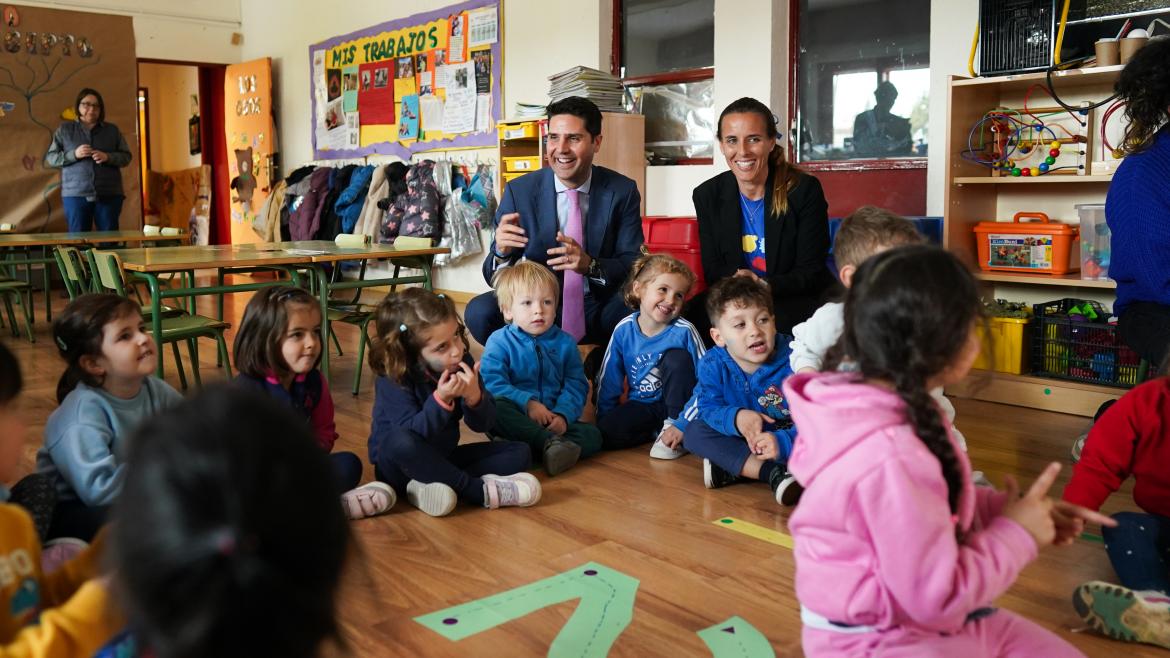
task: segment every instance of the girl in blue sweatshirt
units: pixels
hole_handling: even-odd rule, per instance
[[[460,419],[465,419],[469,428],[482,433],[492,428],[496,409],[479,376],[479,368],[470,357],[465,328],[450,299],[417,287],[388,295],[375,310],[375,336],[371,339],[370,366],[377,374],[369,453],[378,480],[389,484],[417,508],[432,516],[444,516],[453,510],[458,499],[482,507],[531,506],[542,496],[539,480],[524,471],[532,464],[529,449],[523,444],[508,442],[477,442],[460,444]]]
[[[125,473],[124,444],[129,434],[144,420],[182,401],[181,395],[167,383],[153,375],[156,365],[156,346],[143,321],[138,303],[112,294],[86,294],[71,301],[53,324],[54,340],[67,366],[57,386],[58,407],[49,417],[44,428],[44,442],[37,454],[37,470],[55,481],[58,499],[47,537],[75,537],[89,542],[105,521],[109,506],[120,492]]]
[[[295,410],[311,427],[319,446],[329,454],[334,473],[334,481],[347,517],[352,520],[370,517],[387,512],[396,503],[396,492],[384,483],[374,481],[358,487],[362,472],[362,463],[355,454],[347,451],[332,451],[338,436],[335,428],[334,407],[327,382],[317,368],[324,344],[321,334],[321,317],[318,301],[304,289],[287,286],[277,286],[258,291],[249,302],[234,342],[234,359],[239,373],[236,383],[259,391]]]
[[[651,458],[674,459],[683,456],[682,431],[675,426],[684,407],[695,389],[697,364],[706,349],[693,324],[679,317],[685,300],[695,281],[694,273],[681,261],[664,254],[643,255],[634,263],[625,293],[626,304],[638,310],[618,323],[604,355],[600,372],[597,399],[597,424],[602,433],[604,449],[618,449],[638,445],[657,437],[650,451]],[[623,384],[628,384],[627,401],[621,403]]]

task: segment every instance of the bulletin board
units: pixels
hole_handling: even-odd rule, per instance
[[[502,17],[500,0],[474,0],[398,19],[310,45],[309,54],[312,101],[312,135],[315,160],[363,157],[372,154],[387,154],[409,159],[413,152],[449,148],[484,147],[496,145],[495,126],[500,117],[502,74]]]
[[[132,153],[132,163],[120,169],[124,198],[119,227],[129,229],[141,226],[141,200],[137,130],[137,66],[132,18],[0,3],[3,39],[0,43],[0,172],[0,224],[12,224],[16,232],[65,231],[66,223],[60,192],[61,170],[46,167],[43,159],[59,124],[76,120],[77,93],[84,87],[94,88],[103,96],[106,121],[118,127]]]

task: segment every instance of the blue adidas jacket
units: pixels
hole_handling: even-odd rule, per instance
[[[641,312],[634,312],[618,323],[605,352],[598,380],[597,414],[599,418],[617,406],[625,380],[629,382],[628,400],[651,404],[661,399],[662,382],[657,367],[664,352],[673,349],[681,349],[690,353],[698,371],[698,362],[705,352],[704,344],[693,324],[682,318],[677,319],[660,333],[652,337],[644,336],[637,321]]]
[[[700,362],[698,374],[698,417],[717,432],[731,436],[741,435],[735,424],[736,414],[741,408],[762,413],[776,420],[774,433],[778,440],[782,458],[790,454],[796,434],[782,390],[782,382],[793,373],[789,363],[790,351],[785,340],[778,339],[772,357],[750,376],[745,373],[724,348],[717,347],[707,352]]]
[[[554,325],[539,336],[531,336],[511,323],[495,332],[489,337],[481,359],[481,374],[487,389],[493,396],[505,397],[524,410],[529,400],[536,399],[570,423],[577,422],[583,410],[588,386],[576,341],[559,327]]]

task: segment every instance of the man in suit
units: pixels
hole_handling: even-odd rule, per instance
[[[548,106],[547,167],[513,180],[505,187],[496,217],[496,234],[482,267],[485,279],[490,285],[496,272],[525,258],[545,265],[557,274],[562,287],[556,323],[583,343],[606,344],[617,323],[631,312],[623,303],[621,289],[644,241],[641,225],[639,192],[634,181],[614,171],[591,164],[601,145],[601,113],[595,104],[582,97],[569,97]],[[493,291],[472,298],[465,311],[465,323],[475,339],[483,345],[492,332],[506,324]]]

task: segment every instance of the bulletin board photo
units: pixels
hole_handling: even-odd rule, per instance
[[[390,154],[408,160],[413,152],[441,149],[495,146],[495,126],[500,117],[502,75],[501,8],[499,0],[474,0],[395,20],[310,45],[313,157],[318,160],[362,157],[371,154]]]

